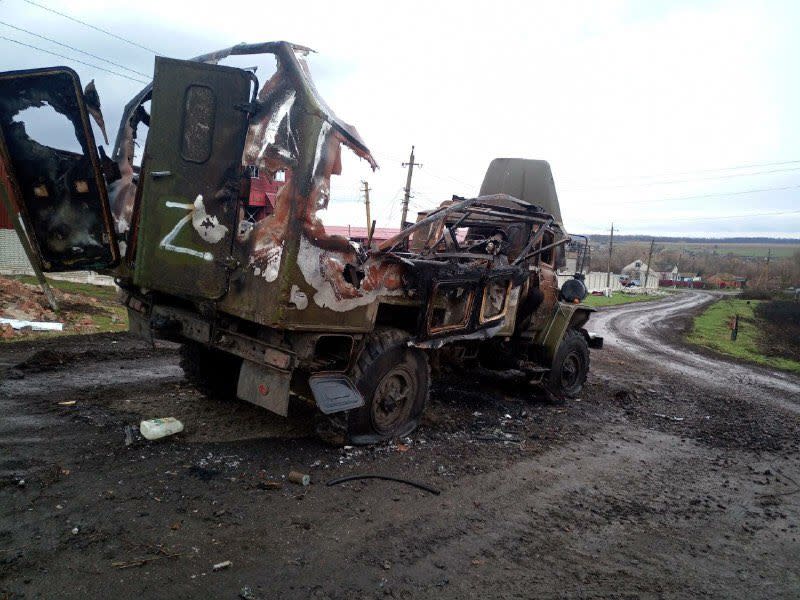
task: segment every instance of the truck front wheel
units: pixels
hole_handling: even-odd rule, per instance
[[[545,384],[548,391],[558,398],[575,398],[579,396],[587,377],[589,368],[589,351],[587,342],[581,332],[575,329],[569,329],[566,333],[557,350],[551,370],[546,379]]]
[[[360,444],[374,443],[409,434],[415,429],[428,397],[430,382],[430,369],[427,355],[420,350],[408,346],[409,335],[401,330],[390,328],[379,328],[369,336],[352,375],[356,386],[365,400],[365,405],[350,412],[348,419],[348,436],[353,443]]]

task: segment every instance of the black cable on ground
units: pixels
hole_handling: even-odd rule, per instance
[[[352,475],[330,480],[326,482],[326,486],[331,486],[355,480],[372,479],[377,479],[398,482],[426,491],[435,495],[439,495],[442,491],[422,483],[396,477],[376,474],[360,474],[358,475]]]

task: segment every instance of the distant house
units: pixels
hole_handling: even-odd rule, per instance
[[[704,287],[703,279],[698,273],[684,272],[679,272],[677,265],[670,270],[659,272],[659,284],[663,287],[681,287],[699,289]]]
[[[707,284],[712,287],[722,289],[740,289],[746,287],[746,278],[737,276],[727,273],[721,273],[710,276],[706,280]]]
[[[648,271],[653,274],[656,274],[655,270],[649,269],[648,265],[641,260],[636,260],[625,266],[621,271],[622,275],[626,276],[632,280],[642,280]]]
[[[655,288],[659,287],[659,276],[658,272],[648,267],[648,265],[641,260],[636,260],[623,268],[621,272],[623,285],[631,284],[649,288]],[[644,281],[646,276],[647,282]]]

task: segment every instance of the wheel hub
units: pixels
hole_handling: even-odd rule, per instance
[[[416,380],[406,364],[401,364],[386,373],[377,387],[372,404],[371,416],[375,429],[382,433],[391,433],[408,420],[411,414],[417,393]]]

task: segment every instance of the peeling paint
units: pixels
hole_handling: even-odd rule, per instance
[[[316,290],[313,299],[318,306],[338,312],[345,312],[372,303],[380,296],[388,296],[403,295],[402,278],[398,269],[399,265],[384,264],[380,261],[370,260],[363,267],[366,275],[358,288],[344,279],[344,272],[347,262],[341,253],[328,252],[312,244],[306,237],[302,235],[298,256],[298,265],[307,283]]]
[[[263,277],[267,282],[272,282],[277,279],[280,269],[284,244],[283,242],[278,245],[274,244],[269,244],[256,250],[256,254],[250,257],[250,265],[253,270],[253,274],[258,277]]]
[[[222,240],[228,232],[228,228],[220,223],[217,217],[213,215],[208,215],[204,204],[202,195],[198,195],[194,201],[192,215],[192,225],[199,235],[207,242],[211,244],[215,244]]]
[[[298,310],[303,310],[307,308],[308,304],[308,299],[306,294],[300,290],[300,289],[296,284],[292,286],[290,293],[290,303],[294,305]]]
[[[292,138],[291,128],[290,113],[291,109],[295,102],[296,94],[295,90],[289,90],[284,97],[275,111],[266,122],[265,128],[263,135],[261,148],[256,157],[257,164],[263,164],[268,148],[276,142],[276,137],[280,126],[286,119],[287,137]],[[287,150],[284,158],[292,158],[292,156]]]

